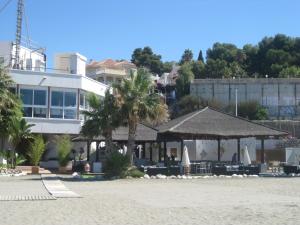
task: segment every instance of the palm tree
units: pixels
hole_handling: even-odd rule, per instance
[[[7,71],[0,66],[0,129],[1,149],[5,148],[4,147],[4,142],[7,137],[9,137],[9,132],[13,123],[14,119],[21,118],[22,114],[21,109],[21,105],[20,101],[17,96],[13,94],[9,91],[9,87],[12,87],[14,83],[10,77],[7,73]]]
[[[113,85],[116,95],[118,102],[121,106],[122,114],[125,118],[128,125],[128,146],[127,153],[130,158],[131,164],[133,163],[132,153],[135,143],[135,138],[136,130],[138,123],[145,121],[159,123],[157,122],[165,121],[168,117],[167,106],[163,102],[159,94],[154,92],[154,86],[149,73],[146,69],[141,68],[135,73],[131,72],[129,79],[123,79],[121,83]]]
[[[30,145],[34,140],[34,136],[31,132],[31,127],[35,126],[32,124],[28,124],[24,118],[21,119],[15,119],[12,124],[10,132],[11,133],[10,136],[11,141],[15,148],[15,151],[18,153],[24,155],[22,156],[27,156],[27,152],[30,147]]]
[[[83,111],[83,113],[87,118],[82,127],[81,133],[91,139],[94,137],[101,135],[104,136],[106,145],[105,144],[105,149],[106,153],[110,153],[113,147],[112,134],[113,130],[120,126],[122,122],[122,118],[120,112],[120,108],[117,106],[115,97],[107,89],[104,99],[102,100],[94,94],[91,94],[88,99],[89,105],[89,110]]]

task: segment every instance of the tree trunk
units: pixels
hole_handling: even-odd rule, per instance
[[[133,165],[133,153],[135,142],[135,137],[137,124],[135,122],[129,121],[128,126],[129,128],[128,139],[127,154],[130,158],[130,164]]]
[[[112,130],[107,130],[105,137],[105,148],[106,154],[111,152],[113,147],[112,132]]]

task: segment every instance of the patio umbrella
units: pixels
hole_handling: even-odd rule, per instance
[[[251,163],[251,161],[248,150],[247,146],[246,144],[244,151],[244,160],[243,161],[244,165],[250,165]]]
[[[190,162],[188,152],[188,150],[186,146],[184,146],[184,149],[182,161],[182,166],[187,167],[191,166],[190,165]]]

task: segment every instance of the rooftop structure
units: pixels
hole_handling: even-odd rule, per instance
[[[44,49],[39,47],[33,48],[26,47],[24,46],[20,46],[19,55],[19,69],[21,70],[36,71],[45,71],[46,69],[46,56],[44,53]],[[12,69],[15,63],[16,55],[16,46],[13,42],[5,41],[1,41],[0,44],[0,64],[2,64],[6,67]]]

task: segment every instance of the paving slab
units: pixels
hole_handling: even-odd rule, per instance
[[[41,175],[43,183],[45,187],[52,196],[56,198],[77,198],[81,197],[80,195],[68,189],[62,182],[56,174],[43,174]]]
[[[49,194],[49,193],[44,186],[40,175],[26,175],[28,176],[12,177],[4,177],[0,176],[0,201],[28,201],[49,200],[53,200],[57,199],[53,196]]]

